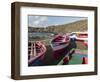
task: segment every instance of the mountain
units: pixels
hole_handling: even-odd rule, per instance
[[[88,27],[88,21],[86,20],[79,20],[81,21],[77,21],[72,23],[60,25],[53,26],[49,26],[44,28],[45,27],[28,27],[28,31],[31,32],[48,32],[61,33],[74,32],[80,31],[84,32],[82,31],[87,31]]]

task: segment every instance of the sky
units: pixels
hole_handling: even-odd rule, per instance
[[[55,25],[59,25],[71,23],[77,21],[81,20],[85,20],[88,18],[84,17],[77,17],[63,16],[44,16],[40,15],[42,16],[38,15],[29,15],[28,18],[28,27],[45,27]]]

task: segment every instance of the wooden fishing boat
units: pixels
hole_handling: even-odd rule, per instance
[[[77,33],[77,35],[76,40],[83,43],[87,48],[88,46],[88,33],[86,32],[79,32],[81,33]]]
[[[88,46],[88,33],[86,32],[72,32],[69,36],[71,37],[69,38],[74,38],[75,40],[80,42],[86,46],[87,48]]]
[[[62,54],[62,53],[67,54],[65,53],[64,53],[67,46],[69,45],[70,39],[66,34],[59,34],[55,36],[51,41],[51,45],[53,50],[53,54],[54,58],[60,57],[58,56]]]
[[[43,60],[47,49],[46,48],[46,47],[42,42],[38,41],[34,42],[30,41],[29,43],[28,41],[28,65],[31,66],[37,65],[41,63]]]

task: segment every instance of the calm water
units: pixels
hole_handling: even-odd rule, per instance
[[[28,36],[29,38],[34,37],[42,37],[49,38],[54,36],[55,34],[54,33],[50,33],[40,32],[30,32],[32,33],[28,33]]]

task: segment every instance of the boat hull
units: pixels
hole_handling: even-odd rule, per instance
[[[37,66],[42,65],[42,61],[44,60],[45,54],[47,50],[45,45],[40,42],[36,42],[36,44],[38,44],[36,47],[37,48],[35,49],[39,48],[39,51],[35,51],[35,55],[34,57],[34,53],[31,53],[31,55],[29,55],[28,60],[28,66]],[[33,52],[33,49],[34,48],[35,48],[35,47],[34,47],[33,47],[32,47],[32,51],[31,52]]]
[[[54,59],[57,59],[61,56],[59,55],[67,54],[68,49],[67,51],[69,44],[68,43],[64,45],[62,45],[54,46],[53,49],[53,55]]]

